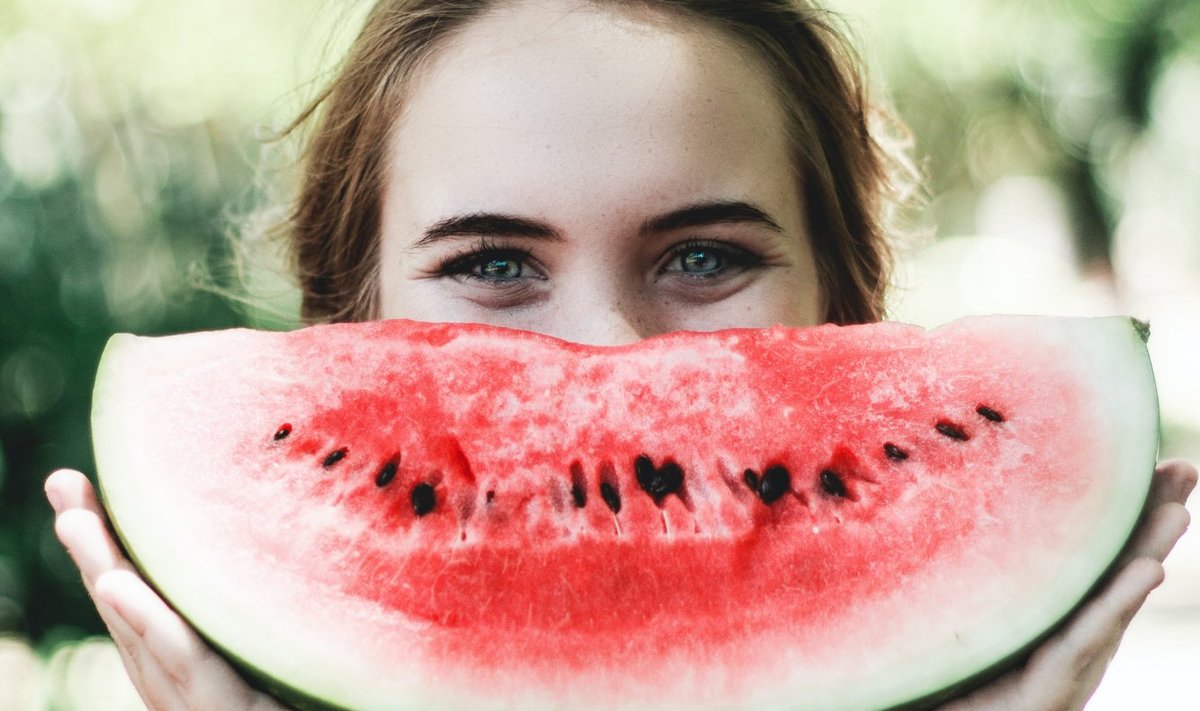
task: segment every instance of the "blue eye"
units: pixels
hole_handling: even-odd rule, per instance
[[[523,263],[517,259],[509,257],[501,257],[480,261],[476,266],[478,276],[491,280],[498,280],[515,279],[521,277],[523,270]]]
[[[754,253],[732,244],[717,242],[703,242],[693,241],[678,246],[670,255],[669,260],[660,273],[674,273],[691,278],[717,278],[731,275],[761,264],[761,258]]]
[[[475,280],[491,285],[503,285],[528,279],[527,266],[530,254],[523,250],[483,244],[464,254],[457,255],[440,267],[439,272],[444,275],[465,279]]]
[[[702,275],[716,273],[724,266],[722,256],[713,250],[705,249],[690,249],[679,256],[680,271],[690,274]]]

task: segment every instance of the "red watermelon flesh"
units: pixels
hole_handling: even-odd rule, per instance
[[[97,375],[93,427],[102,493],[115,527],[144,574],[215,646],[300,707],[365,709],[873,709],[926,699],[999,667],[1062,618],[1097,583],[1120,550],[1142,507],[1157,449],[1157,398],[1143,341],[1131,320],[992,317],[965,320],[931,331],[899,324],[670,334],[622,347],[591,347],[489,326],[404,322],[319,326],[285,334],[233,330],[154,339],[114,336]]]

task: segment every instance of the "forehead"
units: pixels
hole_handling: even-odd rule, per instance
[[[418,190],[429,210],[511,209],[526,212],[561,203],[565,195],[585,196],[594,202],[627,200],[632,187],[646,202],[748,197],[751,192],[794,192],[783,111],[760,58],[707,23],[646,7],[580,1],[530,0],[503,4],[467,24],[434,52],[410,83],[393,136],[389,190]],[[465,199],[490,204],[456,204]]]

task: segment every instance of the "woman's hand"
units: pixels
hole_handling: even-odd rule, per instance
[[[1100,592],[1075,613],[1065,626],[1039,646],[1025,664],[970,694],[943,707],[940,711],[1079,711],[1094,693],[1130,622],[1149,594],[1163,579],[1162,562],[1189,525],[1189,513],[1183,506],[1197,483],[1197,469],[1185,461],[1168,461],[1157,467],[1143,516],[1117,573]]]
[[[83,574],[84,582],[110,630],[135,686],[152,711],[225,709],[255,711],[281,711],[282,706],[248,687],[137,575],[109,536],[91,485],[81,473],[65,470],[54,473],[46,482],[47,494],[57,514],[56,531]],[[1184,504],[1197,482],[1197,469],[1187,462],[1171,461],[1158,466],[1142,519],[1119,570],[1103,590],[1075,614],[1068,624],[1037,648],[1024,666],[1008,673],[984,687],[945,706],[941,711],[972,711],[994,709],[1029,711],[1077,711],[1096,689],[1130,621],[1152,590],[1163,581],[1162,562],[1190,523]]]
[[[107,530],[104,516],[90,483],[79,471],[59,470],[46,479],[46,493],[56,513],[55,531],[81,572],[84,583],[113,638],[134,685],[151,711],[283,711],[284,707],[250,687],[137,575],[129,561],[122,555]]]

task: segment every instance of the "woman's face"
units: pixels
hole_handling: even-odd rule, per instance
[[[535,331],[582,343],[619,344],[667,331],[818,324],[822,311],[798,180],[790,160],[782,110],[758,58],[709,29],[650,12],[552,0],[534,0],[504,6],[471,23],[435,53],[409,90],[389,148],[382,225],[380,302],[382,318],[483,322]]]

